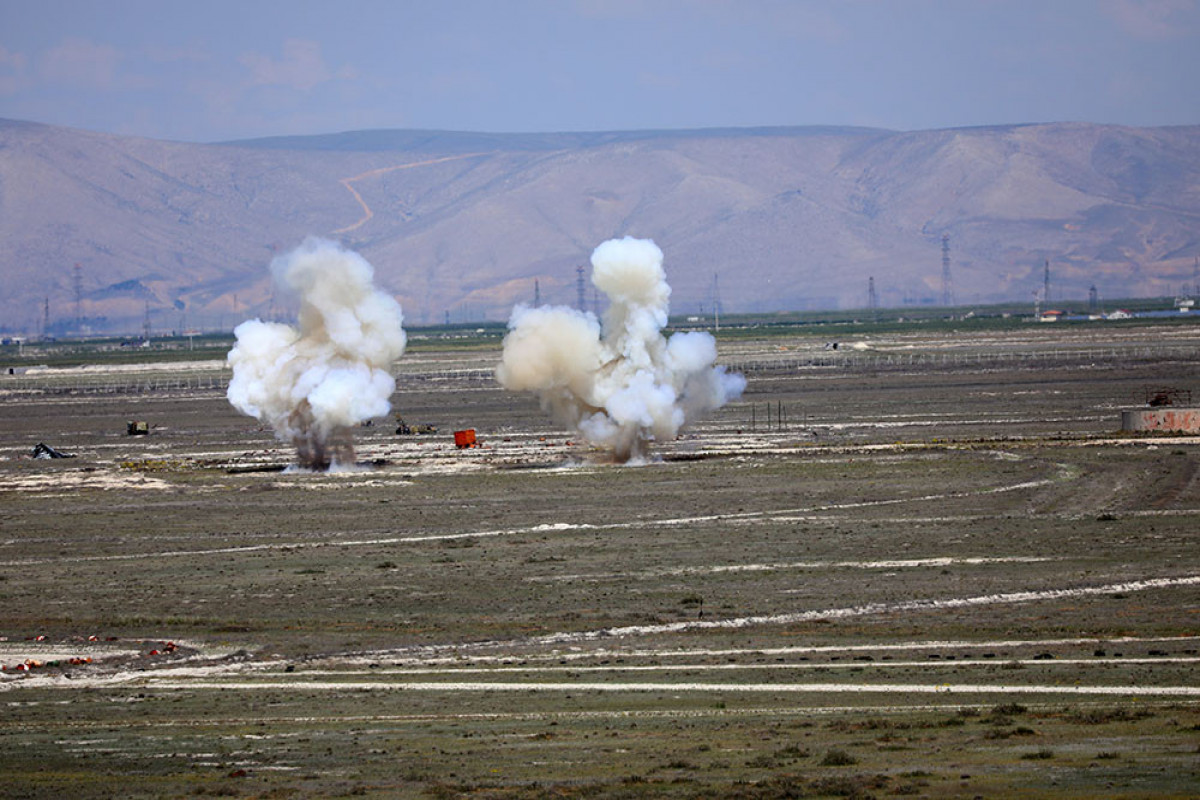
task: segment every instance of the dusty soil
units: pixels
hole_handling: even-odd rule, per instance
[[[1198,791],[1200,580],[1194,535],[1200,510],[1197,438],[1120,435],[1118,410],[1140,402],[1147,386],[1197,387],[1200,330],[1038,327],[979,340],[909,334],[840,346],[836,359],[815,342],[775,339],[723,345],[724,358],[748,369],[748,395],[636,465],[615,465],[546,418],[531,398],[504,393],[486,375],[497,353],[425,355],[402,364],[394,408],[411,424],[437,425],[437,435],[398,437],[389,418],[355,431],[361,469],[328,475],[283,470],[293,454],[224,400],[220,364],[115,377],[83,371],[24,375],[0,385],[0,704],[0,756],[5,796],[591,796],[656,797],[914,796],[1187,797]],[[75,455],[67,460],[28,459],[38,441]],[[482,447],[457,450],[451,432],[473,426]],[[150,422],[150,436],[127,436],[128,420]]]

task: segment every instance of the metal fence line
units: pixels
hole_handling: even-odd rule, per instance
[[[937,353],[822,353],[760,359],[720,360],[720,364],[730,371],[739,372],[749,377],[799,373],[817,369],[865,373],[913,369],[938,369],[1015,367],[1042,368],[1047,366],[1069,364],[1090,365],[1179,360],[1200,361],[1200,346],[1140,345],[1131,347],[1108,347],[1017,352]],[[79,376],[66,376],[17,374],[0,376],[0,390],[13,394],[67,395],[144,394],[177,391],[226,392],[229,380],[228,374],[202,376],[137,378],[123,381],[81,380]],[[485,383],[495,381],[492,368],[474,368],[395,373],[396,380],[402,388],[406,383]]]
[[[1200,360],[1200,348],[1193,346],[1160,346],[1146,345],[1126,348],[1113,347],[1017,352],[832,354],[809,355],[790,358],[752,359],[722,362],[728,369],[750,375],[757,373],[783,373],[822,368],[836,368],[852,371],[865,372],[916,367],[941,368],[997,366],[1043,366],[1049,364],[1096,364],[1129,363],[1140,361]]]

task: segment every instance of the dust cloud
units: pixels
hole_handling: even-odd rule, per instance
[[[277,286],[300,297],[298,326],[256,319],[241,323],[234,331],[237,341],[226,359],[234,371],[226,395],[235,408],[270,425],[279,440],[295,444],[299,466],[320,470],[350,467],[355,463],[351,427],[388,413],[395,382],[389,367],[404,351],[406,343],[401,307],[393,298],[373,287],[374,268],[361,256],[327,240],[309,236],[296,250],[275,259],[270,268]]]
[[[663,253],[653,241],[628,237],[603,242],[592,254],[592,283],[611,301],[602,322],[591,313],[560,306],[537,307],[517,306],[512,313],[496,375],[502,386],[513,391],[529,391],[538,396],[545,410],[593,444],[606,449],[620,462],[645,458],[651,442],[672,439],[686,424],[740,396],[745,386],[744,376],[714,365],[718,354],[714,337],[704,332],[684,332],[666,338],[662,332],[668,321],[670,289],[663,268]]]

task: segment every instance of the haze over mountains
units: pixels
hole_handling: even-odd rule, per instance
[[[376,283],[401,301],[407,325],[507,319],[516,302],[577,303],[577,270],[601,241],[625,235],[654,239],[664,252],[674,314],[709,313],[718,298],[723,312],[866,307],[871,277],[881,305],[942,303],[942,236],[949,235],[953,300],[959,304],[1032,299],[1050,259],[1051,303],[1085,300],[1093,284],[1103,298],[1174,295],[1193,283],[1200,250],[1200,126],[1144,129],[1073,123],[905,132],[855,128],[786,128],[543,134],[481,134],[429,131],[369,131],[203,145],[124,137],[0,119],[0,330],[39,334],[48,315],[51,333],[72,333],[80,316],[91,331],[140,331],[148,311],[153,330],[230,328],[245,318],[283,315],[290,300],[273,295],[266,266],[311,234],[340,240],[376,267]]]

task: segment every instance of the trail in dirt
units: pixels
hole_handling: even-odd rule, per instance
[[[861,569],[912,569],[924,567],[945,567],[959,565],[977,566],[990,564],[1037,563],[1054,560],[1048,557],[1015,557],[968,557],[964,558],[944,557],[917,559],[863,561],[815,561],[752,563],[680,567],[615,573],[572,574],[526,577],[525,582],[542,583],[586,581],[658,579],[662,577],[745,572],[769,572],[791,570],[812,570],[838,568]]]
[[[1200,575],[1177,576],[1127,582],[1034,591],[1023,591],[954,598],[919,599],[895,603],[876,603],[857,606],[713,620],[689,620],[662,624],[616,627],[595,630],[562,632],[516,640],[481,642],[462,645],[427,646],[373,652],[375,658],[412,656],[445,652],[497,649],[519,652],[524,648],[549,647],[696,631],[740,629],[766,625],[789,625],[820,620],[845,619],[910,612],[923,612],[998,605],[1007,605],[1200,585]]]
[[[178,690],[241,690],[338,691],[517,692],[691,693],[754,693],[871,694],[956,694],[967,695],[990,694],[1110,695],[1161,697],[1200,697],[1200,686],[1157,686],[1143,685],[1111,686],[984,684],[779,683],[567,682],[563,683],[529,682],[443,682],[319,681],[301,680],[240,682],[227,680],[210,682],[180,681],[167,678],[151,678],[146,681],[146,688]]]
[[[831,645],[794,645],[778,647],[718,648],[639,648],[635,647],[599,648],[569,652],[556,650],[545,653],[521,653],[520,658],[522,662],[554,661],[558,663],[598,659],[635,658],[659,659],[668,658],[732,657],[747,656],[766,657],[866,653],[887,653],[919,650],[926,651],[1000,650],[1018,648],[1089,647],[1155,643],[1193,645],[1200,641],[1200,636],[1170,637],[1146,637],[1124,636],[1107,638],[1086,637],[1076,638],[1014,639],[970,641],[944,641],[922,640],[887,643]],[[460,665],[470,663],[511,663],[514,657],[511,653],[461,654],[414,659],[400,659],[395,663],[430,665]],[[339,663],[372,663],[374,658],[339,658]],[[864,662],[854,661],[851,666],[861,666]]]
[[[344,178],[339,181],[352,195],[363,210],[364,216],[350,225],[334,230],[331,234],[342,234],[357,230],[375,216],[373,211],[353,184],[359,181],[396,171],[428,166],[487,155],[491,153],[485,152],[471,153],[374,169],[351,177]]]
[[[994,667],[997,661],[981,659],[882,661],[760,663],[732,663],[710,664],[703,663],[622,665],[510,666],[371,668],[371,676],[441,676],[474,674],[503,675],[563,674],[573,677],[584,673],[597,674],[699,672],[753,672],[776,671],[799,672],[856,672],[975,667]],[[1010,670],[1018,667],[1050,669],[1084,667],[1108,667],[1114,665],[1175,665],[1200,663],[1200,656],[1179,656],[1175,657],[1137,657],[1102,660],[1097,658],[1005,659],[1002,663]],[[363,675],[361,669],[310,669],[303,672],[303,678],[331,678]]]

